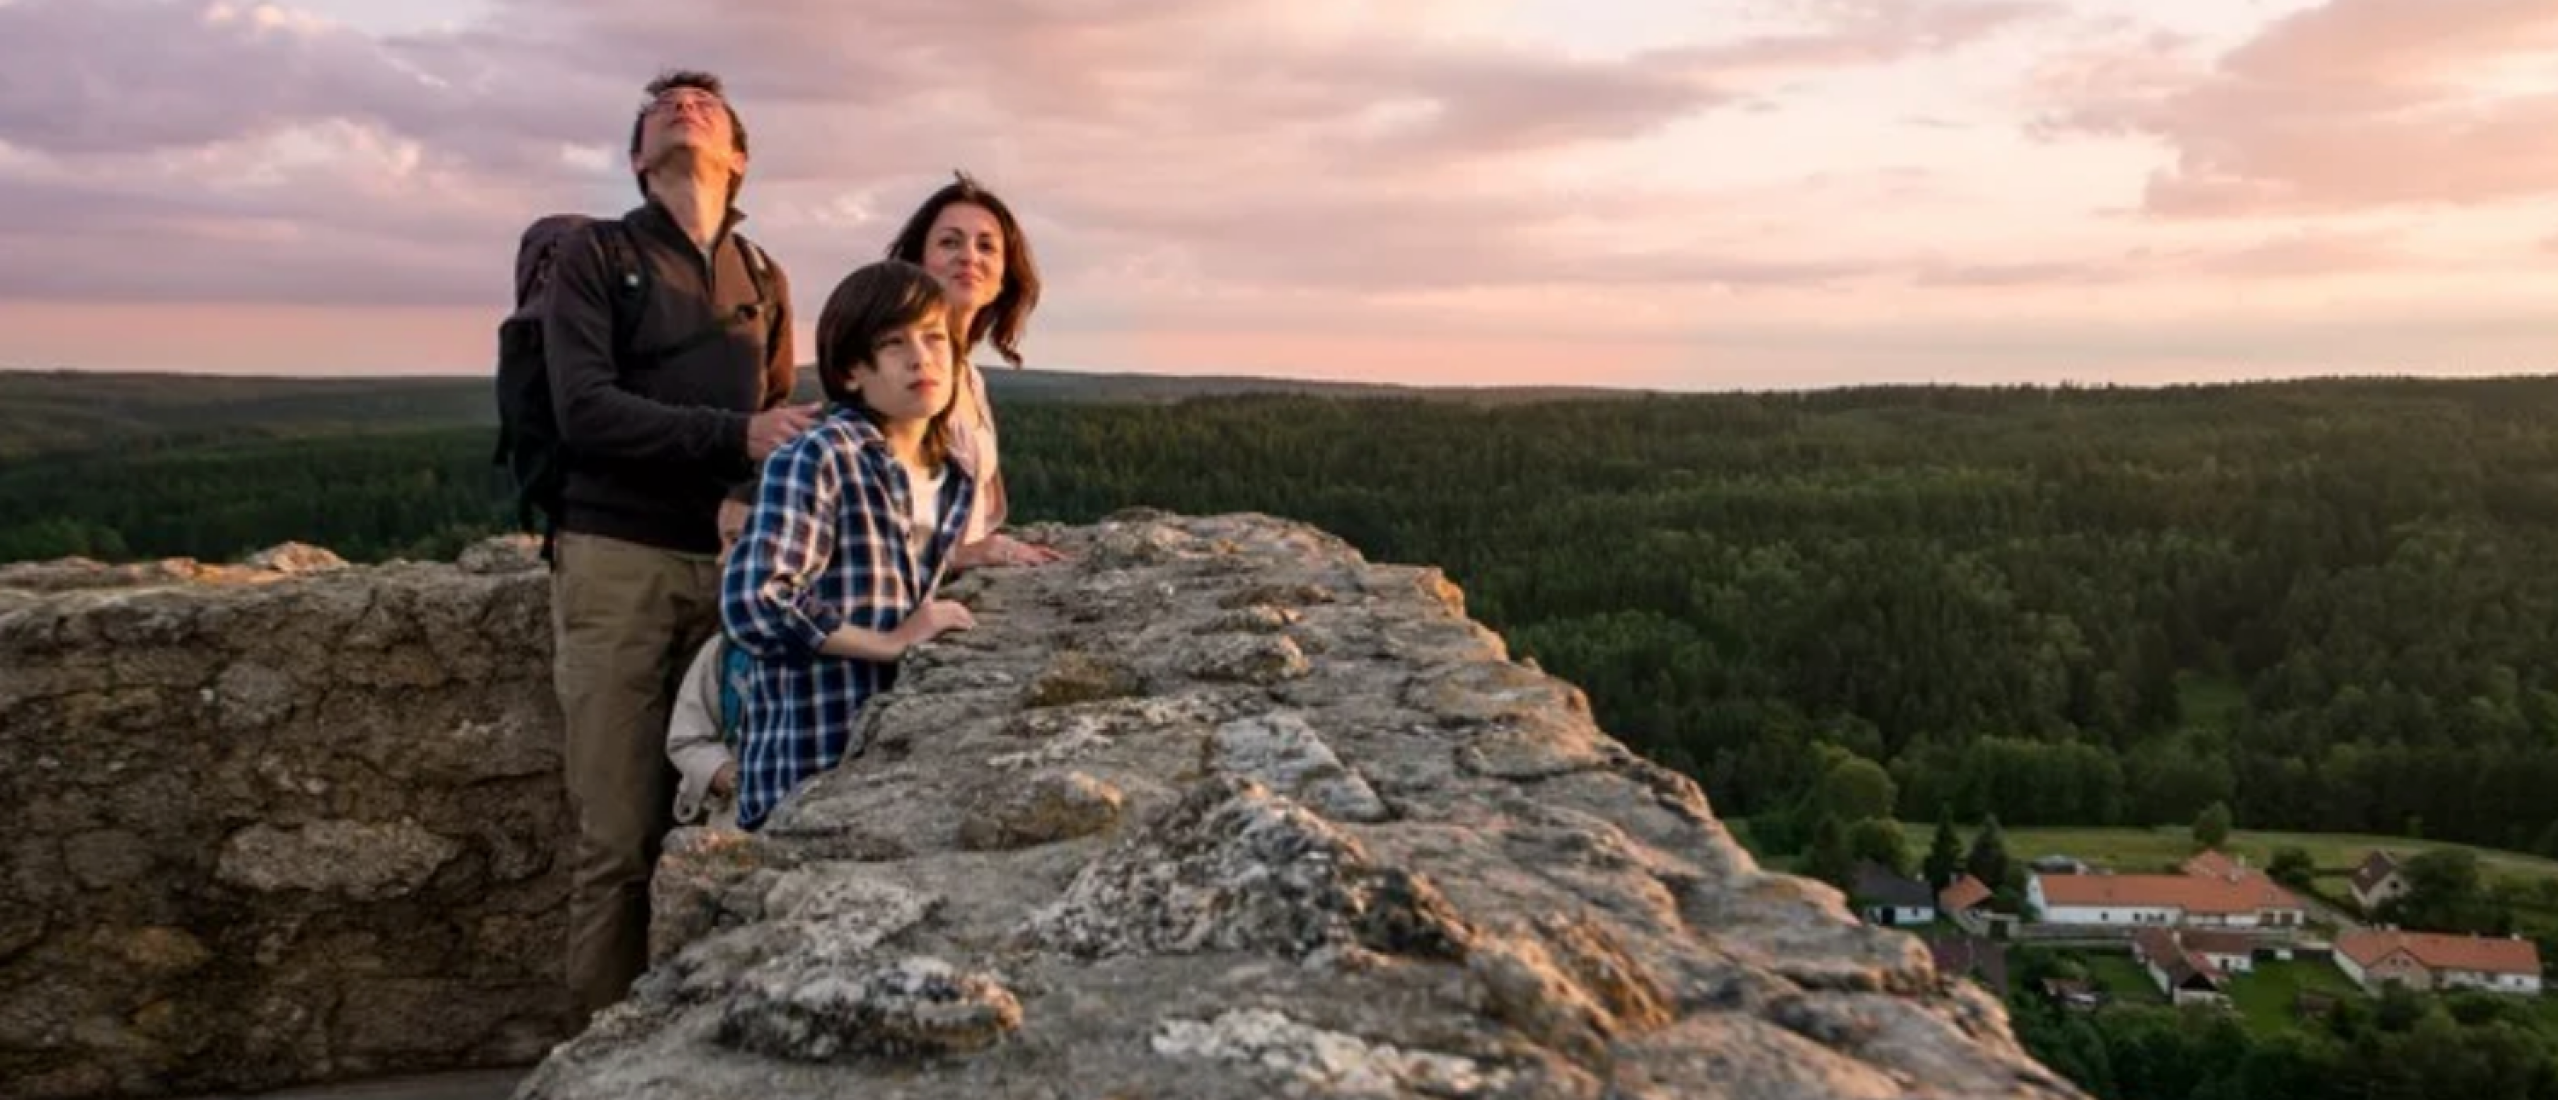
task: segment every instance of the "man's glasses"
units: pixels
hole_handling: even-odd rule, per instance
[[[695,94],[691,95],[670,95],[653,100],[647,107],[647,113],[655,115],[678,115],[688,109],[694,109],[707,116],[715,116],[720,109],[720,99],[707,95]]]

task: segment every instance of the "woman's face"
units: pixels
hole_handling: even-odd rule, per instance
[[[942,208],[926,237],[923,266],[939,283],[954,305],[972,313],[987,306],[1002,292],[1005,268],[1004,239],[1001,224],[989,210],[971,203],[955,202]]]

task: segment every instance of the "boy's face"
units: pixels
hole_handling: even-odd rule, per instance
[[[886,332],[869,349],[867,361],[855,365],[850,373],[865,405],[889,420],[929,420],[949,405],[953,390],[950,378],[950,340],[944,315],[938,310],[915,322]]]

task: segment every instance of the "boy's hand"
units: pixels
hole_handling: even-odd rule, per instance
[[[954,601],[935,599],[928,602],[898,627],[905,649],[932,640],[945,632],[970,629],[976,625],[973,615],[966,606]]]
[[[731,796],[736,792],[738,771],[736,763],[732,761],[722,765],[714,774],[708,784],[708,790],[711,795],[721,797]]]

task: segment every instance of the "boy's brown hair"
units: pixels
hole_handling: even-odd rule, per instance
[[[876,425],[880,416],[863,402],[852,372],[872,365],[872,349],[884,335],[947,314],[946,298],[938,283],[921,267],[901,260],[883,260],[859,268],[840,281],[829,296],[816,322],[817,373],[823,390],[832,401],[857,410]],[[956,393],[930,421],[923,442],[924,459],[936,467],[945,462],[949,449],[949,417],[959,403]]]

